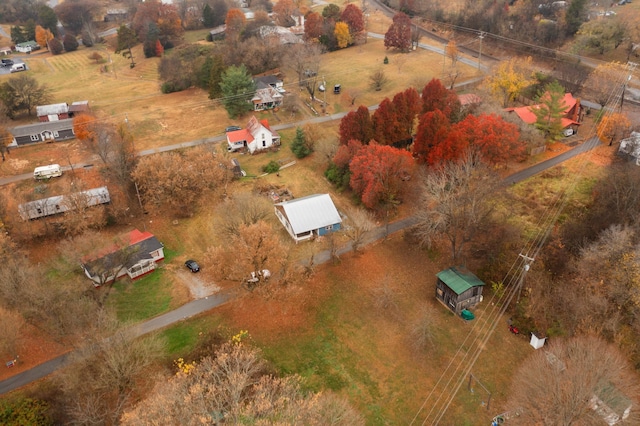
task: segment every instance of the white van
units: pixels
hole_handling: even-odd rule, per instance
[[[19,63],[17,64],[13,64],[10,69],[11,74],[12,73],[22,71],[26,71],[26,65],[23,63]]]
[[[36,180],[47,179],[54,177],[60,177],[62,174],[62,170],[58,164],[54,164],[52,165],[42,166],[34,168],[34,177]]]

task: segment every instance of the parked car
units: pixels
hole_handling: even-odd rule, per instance
[[[237,126],[228,126],[227,128],[226,126],[225,132],[230,132],[234,131],[241,130],[241,127]]]
[[[0,62],[0,66],[4,67],[8,66],[12,66],[14,64],[13,60],[9,59],[1,59]]]
[[[196,273],[200,271],[200,268],[198,264],[195,260],[188,260],[185,262],[185,266],[193,273]]]
[[[567,128],[563,130],[563,133],[564,137],[568,137],[574,135],[575,133],[574,129],[572,128]]]

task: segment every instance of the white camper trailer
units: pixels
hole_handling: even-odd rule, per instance
[[[37,180],[44,179],[48,179],[54,177],[58,177],[62,175],[62,170],[58,164],[54,164],[50,165],[37,167],[34,170],[34,178]]]

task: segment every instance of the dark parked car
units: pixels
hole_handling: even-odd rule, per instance
[[[0,62],[0,66],[4,67],[13,65],[14,63],[14,61],[10,59],[1,59]]]
[[[230,132],[234,131],[241,130],[241,127],[237,126],[228,126],[227,128],[226,126],[225,132]]]
[[[185,266],[192,272],[195,273],[200,271],[200,268],[198,264],[195,260],[188,260],[185,262]]]

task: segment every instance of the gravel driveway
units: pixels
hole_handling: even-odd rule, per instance
[[[214,283],[205,281],[200,274],[181,270],[176,272],[176,276],[189,290],[193,299],[198,299],[206,297],[220,291],[220,287]]]

